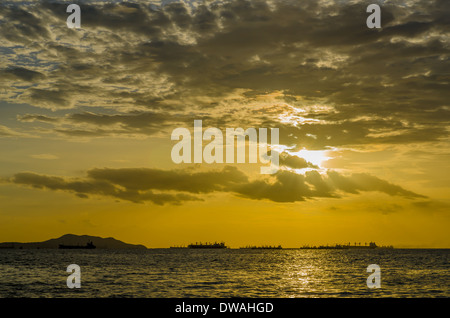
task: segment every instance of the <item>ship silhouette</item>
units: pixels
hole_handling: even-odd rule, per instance
[[[200,242],[200,243],[195,242],[197,243],[188,245],[188,248],[198,248],[196,249],[205,248],[227,248],[227,247],[224,242],[218,243],[217,242],[213,243],[206,243],[204,244]]]
[[[333,246],[326,245],[326,246],[320,245],[322,246],[304,246],[299,248],[302,249],[380,249],[378,248],[385,249],[391,249],[395,248],[392,245],[388,246],[379,246],[374,242],[370,242],[369,244],[365,243],[365,245],[354,243],[354,245],[349,244],[351,243],[345,244],[337,244]]]
[[[59,249],[94,249],[97,247],[93,244],[92,240],[91,242],[89,242],[85,245],[84,246],[80,245],[69,245],[59,244]]]
[[[281,245],[275,246],[268,245],[264,245],[262,246],[250,246],[240,247],[240,249],[282,249],[282,246]]]

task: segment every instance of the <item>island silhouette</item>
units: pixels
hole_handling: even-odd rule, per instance
[[[50,249],[67,248],[71,249],[82,248],[92,246],[97,249],[147,249],[146,246],[139,244],[129,244],[111,237],[105,238],[96,236],[84,235],[66,234],[58,238],[51,239],[41,242],[29,242],[25,243],[17,242],[6,242],[0,243],[0,248],[15,249]]]

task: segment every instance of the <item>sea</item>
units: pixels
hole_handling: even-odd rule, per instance
[[[449,249],[427,249],[321,250],[283,249],[279,250],[213,249],[84,250],[32,249],[0,249],[0,297],[51,298],[107,298],[111,297],[126,298],[226,298],[233,297],[266,298],[363,298],[368,297],[420,298],[450,297]],[[72,263],[80,266],[80,288],[68,288],[67,281],[69,274],[66,269]],[[367,288],[367,278],[372,274],[367,272],[367,267],[374,263],[380,267],[380,288]]]

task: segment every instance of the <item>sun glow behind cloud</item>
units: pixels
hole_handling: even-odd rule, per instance
[[[294,155],[305,159],[306,161],[311,163],[321,168],[322,168],[323,161],[324,162],[332,158],[327,155],[329,151],[330,150],[312,150],[302,149],[302,150],[295,152],[289,152],[290,155]]]

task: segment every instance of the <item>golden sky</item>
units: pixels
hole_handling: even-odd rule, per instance
[[[449,25],[450,2],[442,0],[426,1],[378,1],[382,11],[382,29],[367,29],[366,1],[252,1],[233,0],[220,2],[204,1],[81,1],[81,29],[67,28],[66,2],[9,1],[0,3],[0,241],[40,241],[70,233],[111,237],[152,247],[166,247],[200,241],[224,241],[231,247],[280,244],[284,247],[370,241],[397,247],[450,248],[449,147]],[[259,174],[260,164],[173,164],[171,132],[181,126],[193,131],[194,120],[202,120],[204,128],[279,128],[281,170],[272,175]]]

